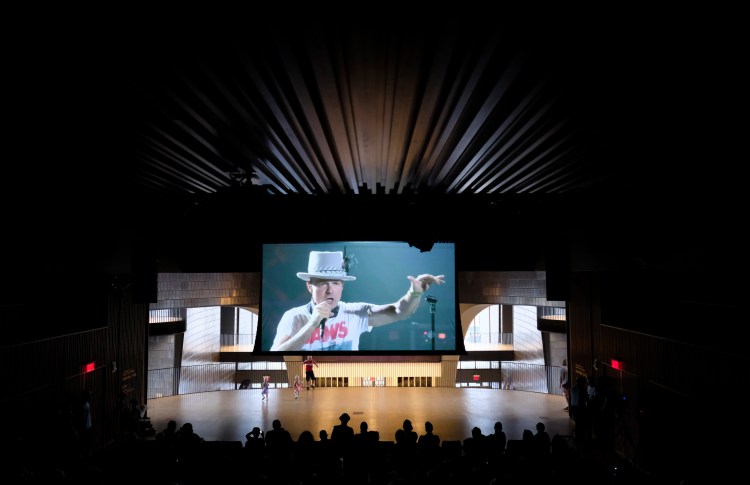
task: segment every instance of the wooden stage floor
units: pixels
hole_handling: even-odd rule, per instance
[[[556,434],[567,436],[573,435],[573,423],[564,410],[565,400],[564,396],[511,390],[472,388],[451,388],[348,387],[344,388],[319,388],[303,391],[300,399],[294,400],[292,388],[271,389],[268,401],[262,401],[259,389],[220,391],[158,398],[147,401],[148,415],[157,432],[165,428],[168,420],[174,419],[179,426],[187,422],[192,424],[195,432],[205,439],[215,441],[245,441],[245,435],[256,425],[264,431],[271,429],[273,420],[278,418],[295,441],[303,430],[310,430],[317,440],[320,429],[326,429],[330,436],[333,426],[339,423],[339,416],[346,411],[351,417],[349,424],[358,434],[361,421],[367,421],[370,430],[379,432],[381,441],[393,441],[396,430],[402,427],[404,419],[410,419],[418,435],[424,434],[424,421],[432,422],[435,433],[443,440],[462,440],[470,436],[473,427],[478,426],[485,435],[492,434],[495,421],[500,421],[508,439],[521,439],[523,430],[528,429],[535,433],[536,422],[543,422],[551,438]]]

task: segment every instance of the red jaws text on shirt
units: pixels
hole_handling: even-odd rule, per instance
[[[333,324],[326,322],[325,331],[323,338],[324,342],[338,338],[344,338],[347,336],[348,332],[345,321],[341,321]],[[321,340],[320,329],[318,326],[314,331],[311,337],[307,342],[309,344],[319,340]]]

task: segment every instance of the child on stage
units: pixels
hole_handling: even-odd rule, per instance
[[[299,375],[295,375],[293,388],[294,390],[294,399],[298,399],[300,396],[302,385]]]

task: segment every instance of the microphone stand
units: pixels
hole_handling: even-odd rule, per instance
[[[431,330],[430,334],[431,338],[431,347],[434,352],[435,348],[435,319],[437,298],[433,296],[429,295],[424,298],[430,304],[431,322]]]

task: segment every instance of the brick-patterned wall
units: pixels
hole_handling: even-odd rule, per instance
[[[260,273],[158,273],[158,301],[150,305],[151,310],[174,308],[189,308],[215,306],[227,306],[258,307],[260,303]]]

